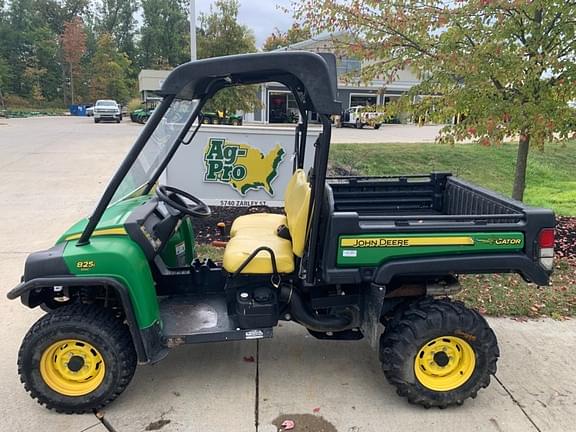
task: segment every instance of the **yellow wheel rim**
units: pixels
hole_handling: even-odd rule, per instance
[[[431,390],[438,391],[449,391],[458,388],[468,381],[474,371],[476,362],[475,353],[472,347],[464,340],[458,337],[452,336],[443,336],[431,340],[421,347],[416,356],[414,364],[415,375],[419,382],[425,387]]]
[[[97,389],[103,381],[105,374],[105,363],[100,353],[89,343],[75,339],[59,340],[46,348],[41,357],[40,364],[40,372],[44,381],[52,390],[66,396],[84,396]]]

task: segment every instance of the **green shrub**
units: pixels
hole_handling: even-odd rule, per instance
[[[142,104],[140,99],[138,98],[134,98],[130,100],[127,105],[128,112],[131,112],[142,107]]]

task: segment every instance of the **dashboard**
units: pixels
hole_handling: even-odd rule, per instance
[[[181,222],[181,216],[173,214],[167,209],[165,204],[155,197],[153,198],[133,210],[132,214],[127,219],[125,225],[125,229],[132,240],[139,244],[148,259],[153,260],[155,256],[159,254]]]

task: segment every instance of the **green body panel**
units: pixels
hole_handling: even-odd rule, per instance
[[[124,200],[113,205],[106,209],[100,221],[97,226],[96,230],[116,228],[122,228],[127,218],[136,207],[143,204],[151,198],[150,194],[138,197]],[[68,237],[82,233],[89,219],[85,218],[79,221],[71,227],[58,239],[57,243],[65,241]]]
[[[494,232],[490,233],[466,233],[434,234],[430,233],[422,234],[387,234],[349,235],[341,236],[338,240],[338,248],[337,265],[341,267],[376,266],[393,259],[407,257],[421,257],[437,255],[509,252],[522,250],[524,246],[524,234],[517,232]]]
[[[169,267],[187,266],[191,263],[195,256],[195,236],[192,223],[189,217],[185,217],[182,221],[178,229],[166,244],[160,255],[165,264]]]
[[[88,219],[83,219],[74,225],[61,236],[57,243],[69,241],[64,250],[64,259],[71,273],[80,277],[112,277],[127,287],[139,328],[147,328],[160,319],[155,284],[147,259],[139,245],[130,239],[127,234],[116,233],[110,234],[103,230],[118,229],[123,232],[125,221],[135,208],[147,202],[151,195],[123,200],[109,207],[104,213],[88,245],[78,247],[75,240],[66,240],[71,237],[76,238],[85,228]],[[172,267],[189,265],[194,257],[194,248],[195,240],[193,227],[190,218],[184,218],[175,233],[168,241],[163,249],[161,256],[168,267]]]
[[[80,277],[111,277],[126,286],[129,292],[137,322],[140,328],[147,328],[159,320],[159,309],[154,282],[147,259],[139,246],[128,237],[112,235],[112,236],[91,237],[90,244],[83,246],[76,246],[76,242],[72,241],[67,244],[64,250],[64,259],[71,273]]]

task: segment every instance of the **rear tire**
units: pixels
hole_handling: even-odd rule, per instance
[[[72,305],[62,307],[44,316],[33,325],[25,337],[20,348],[18,358],[18,372],[26,390],[41,404],[58,412],[69,413],[84,413],[100,409],[114,400],[122,393],[133,377],[137,363],[137,358],[128,327],[109,310],[90,305]]]
[[[385,376],[397,389],[397,393],[412,403],[421,405],[427,408],[434,406],[444,408],[453,405],[460,405],[468,398],[475,398],[479,389],[489,386],[490,376],[496,374],[496,365],[499,355],[499,349],[495,335],[479,312],[467,308],[460,302],[453,302],[447,299],[439,300],[425,298],[412,304],[399,315],[390,321],[380,340],[380,358]]]

